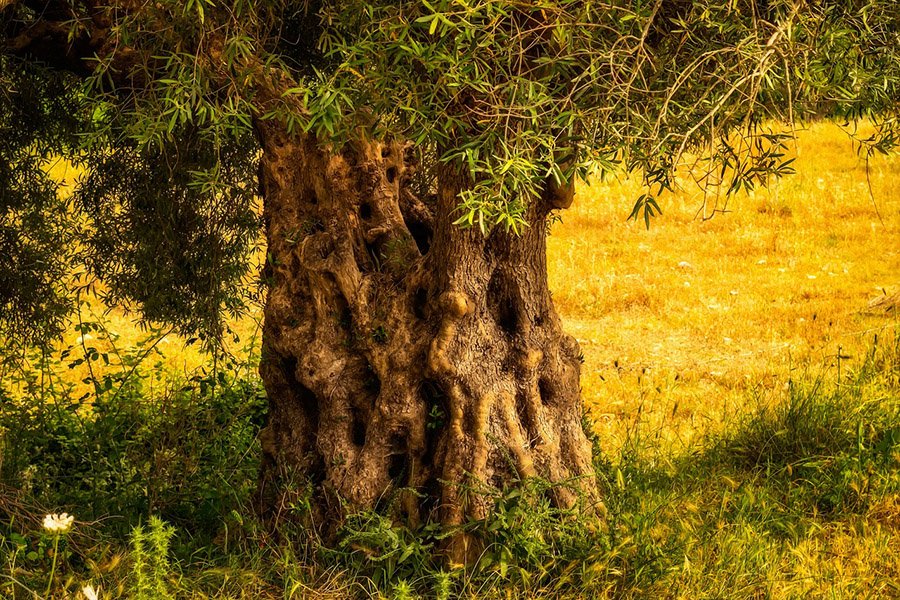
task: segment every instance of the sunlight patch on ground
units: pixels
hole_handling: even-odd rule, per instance
[[[717,428],[729,417],[742,411],[750,394],[784,382],[796,372],[831,370],[869,346],[872,336],[896,321],[897,316],[866,314],[869,300],[900,286],[900,158],[873,158],[869,168],[874,204],[867,185],[865,161],[857,157],[847,135],[835,125],[820,124],[798,134],[796,174],[774,183],[769,189],[740,194],[729,201],[728,212],[705,221],[697,216],[704,197],[695,187],[661,198],[662,216],[654,219],[648,232],[643,223],[625,220],[642,188],[633,180],[598,182],[580,189],[574,205],[553,228],[549,243],[550,288],[568,331],[578,339],[585,357],[582,379],[585,404],[596,421],[603,445],[614,449],[637,424],[648,433],[676,443],[689,443],[695,434]]]

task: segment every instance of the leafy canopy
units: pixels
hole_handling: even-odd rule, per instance
[[[883,129],[867,143],[881,151],[893,145],[898,78],[897,45],[900,8],[889,2],[772,0],[768,2],[738,0],[674,1],[670,0],[501,2],[492,0],[435,0],[420,2],[334,2],[323,13],[331,26],[324,31],[321,44],[336,66],[304,94],[311,113],[308,123],[318,134],[346,138],[359,112],[372,112],[380,129],[437,147],[442,159],[462,164],[474,183],[461,197],[461,223],[486,227],[499,224],[515,229],[524,224],[525,205],[538,195],[548,177],[561,184],[575,176],[585,177],[593,167],[612,171],[617,163],[642,173],[647,187],[645,217],[657,206],[652,195],[672,186],[674,169],[687,152],[705,162],[703,172],[735,191],[790,171],[783,152],[786,133],[773,132],[765,123],[790,123],[825,114],[846,119],[873,118]]]
[[[0,323],[16,333],[52,333],[71,305],[65,275],[83,267],[86,279],[99,278],[110,301],[136,307],[148,318],[221,337],[227,313],[241,310],[250,247],[258,234],[253,202],[257,123],[274,120],[296,135],[316,135],[325,143],[341,144],[360,134],[411,139],[424,154],[467,177],[455,218],[460,226],[522,228],[527,208],[550,181],[557,185],[621,167],[641,174],[647,187],[632,213],[648,220],[658,209],[655,196],[674,185],[674,170],[688,158],[701,184],[724,185],[730,193],[791,171],[784,150],[792,124],[819,117],[874,121],[877,133],[859,141],[863,152],[887,152],[896,145],[900,68],[900,6],[892,0],[541,0],[531,2],[491,0],[307,0],[161,0],[151,3],[105,0],[0,0]],[[78,164],[84,175],[69,192],[46,175],[47,162],[60,156]]]

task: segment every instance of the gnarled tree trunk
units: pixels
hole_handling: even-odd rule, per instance
[[[563,332],[547,286],[545,241],[547,213],[571,202],[571,189],[550,191],[529,210],[530,227],[518,236],[498,230],[489,235],[452,225],[462,179],[443,172],[437,198],[426,204],[412,195],[407,186],[412,169],[403,144],[361,140],[336,154],[321,150],[313,141],[289,136],[272,122],[258,126],[263,148],[260,176],[269,250],[267,299],[260,371],[270,399],[269,423],[261,436],[265,459],[261,485],[263,502],[276,511],[290,504],[312,482],[312,506],[326,522],[336,522],[345,511],[389,506],[412,524],[431,518],[450,525],[485,516],[489,507],[483,496],[465,492],[472,484],[499,488],[535,474],[559,482],[586,476],[575,484],[593,494],[591,450],[582,428],[579,380],[580,352],[575,340]],[[554,491],[558,504],[571,505],[576,492],[562,485]],[[451,550],[456,558],[465,561],[466,539]]]

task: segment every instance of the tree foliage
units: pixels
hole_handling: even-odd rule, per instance
[[[468,178],[455,218],[460,226],[522,230],[527,207],[550,180],[556,186],[620,168],[641,173],[647,189],[637,200],[633,214],[647,219],[658,210],[657,195],[674,186],[678,166],[691,161],[699,183],[737,191],[791,171],[784,149],[792,126],[814,118],[870,119],[877,133],[858,140],[863,152],[890,151],[896,144],[900,70],[900,6],[891,0],[539,0],[530,2],[493,0],[306,0],[161,0],[153,3],[89,0],[0,0],[0,191],[0,324],[21,336],[52,333],[70,307],[68,277],[80,268],[102,282],[110,300],[139,308],[147,318],[175,323],[184,331],[206,331],[214,340],[223,332],[225,315],[242,307],[241,290],[258,224],[253,207],[256,124],[276,120],[296,135],[312,134],[336,147],[359,135],[412,139],[429,164],[443,164]],[[47,176],[47,162],[62,157],[79,164],[85,174],[69,194]]]
[[[60,197],[59,186],[42,167],[50,157],[72,152],[77,130],[78,104],[66,90],[72,81],[64,74],[56,73],[0,55],[0,189],[0,335],[7,337],[9,330],[30,337],[44,331],[55,333],[72,306],[63,279],[72,266],[73,224],[65,202]]]
[[[312,98],[310,125],[320,134],[345,138],[356,123],[352,117],[371,112],[385,131],[439,147],[442,161],[461,163],[474,183],[461,197],[460,224],[522,226],[526,203],[537,196],[548,177],[560,184],[577,176],[584,179],[593,167],[610,172],[618,164],[641,174],[649,191],[638,202],[652,211],[654,195],[672,187],[674,170],[688,153],[703,162],[701,172],[727,184],[730,191],[765,183],[768,177],[789,172],[783,145],[789,134],[767,124],[801,122],[823,113],[848,119],[873,118],[883,129],[867,143],[882,150],[892,146],[897,97],[897,54],[898,9],[888,3],[857,2],[737,1],[498,2],[490,0],[442,0],[418,3],[374,2],[337,2],[324,11],[329,23],[339,24],[324,31],[323,46],[337,65]]]

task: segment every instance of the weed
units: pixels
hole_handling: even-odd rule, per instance
[[[169,546],[175,531],[156,516],[150,518],[147,527],[137,526],[132,530],[130,538],[131,546],[130,556],[132,563],[131,596],[134,600],[167,600],[172,597],[168,580],[171,576],[171,568],[169,562]]]

